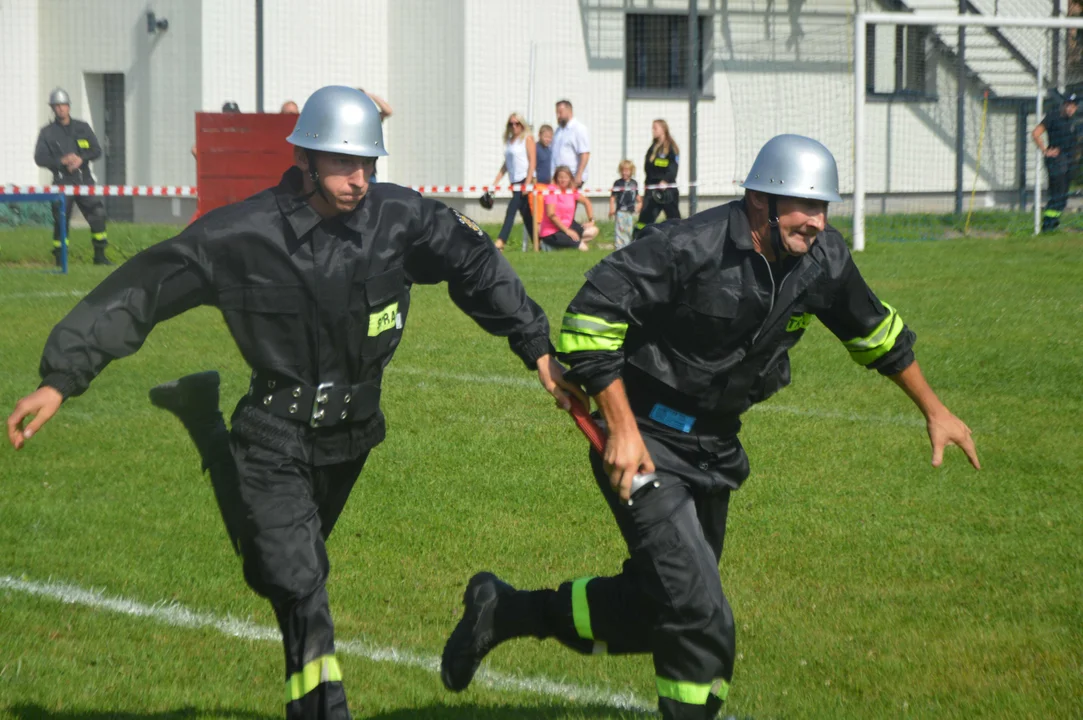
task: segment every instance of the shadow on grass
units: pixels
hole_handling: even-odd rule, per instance
[[[280,720],[280,715],[270,715],[246,711],[223,709],[205,710],[191,707],[155,712],[129,712],[113,710],[53,710],[30,704],[16,704],[3,709],[0,713],[7,717],[22,720]]]

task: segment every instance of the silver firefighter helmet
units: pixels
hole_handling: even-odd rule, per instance
[[[69,94],[63,89],[58,87],[53,89],[49,96],[48,103],[50,106],[63,104],[66,105],[71,105]]]
[[[295,146],[317,151],[323,151],[365,157],[380,157],[388,154],[384,146],[379,109],[366,94],[354,88],[343,86],[326,86],[313,93],[307,100],[287,141]]]
[[[837,165],[831,152],[821,143],[808,137],[792,134],[783,134],[772,138],[761,148],[743,185],[746,190],[753,190],[780,196],[804,198],[833,202],[840,201]]]

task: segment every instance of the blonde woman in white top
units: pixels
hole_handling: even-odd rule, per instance
[[[504,133],[504,161],[492,185],[497,186],[506,173],[513,187],[513,196],[508,206],[502,228],[495,242],[497,248],[502,252],[513,225],[516,212],[519,212],[527,229],[533,228],[533,220],[531,212],[529,198],[524,199],[523,194],[524,187],[534,175],[536,164],[535,142],[530,128],[519,113],[513,113],[509,116]]]

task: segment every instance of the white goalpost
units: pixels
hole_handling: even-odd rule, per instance
[[[1083,35],[1079,43],[1065,31],[1083,29],[1083,18],[1047,17],[1010,17],[987,14],[894,13],[857,13],[854,23],[853,249],[863,251],[869,232],[868,215],[884,215],[873,237],[890,236],[895,224],[928,223],[930,236],[950,237],[943,218],[965,214],[968,231],[979,193],[978,211],[986,212],[987,224],[1002,223],[1006,231],[1028,231],[1031,217],[1025,205],[1033,203],[1034,232],[1038,233],[1042,219],[1043,159],[1029,135],[1047,113],[1061,105],[1044,103],[1047,94],[1062,95],[1083,81]]]

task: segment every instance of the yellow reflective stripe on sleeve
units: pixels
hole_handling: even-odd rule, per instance
[[[894,308],[887,304],[883,303],[889,314],[868,336],[845,341],[844,345],[851,355],[852,359],[860,365],[867,366],[891,350],[904,325]]]
[[[77,142],[78,147],[82,149],[90,149],[90,144],[87,139],[78,139]]]
[[[572,611],[574,626],[580,638],[590,640],[594,640],[590,619],[590,614],[586,591],[587,585],[594,577],[584,577],[573,581],[571,590],[572,600]]]
[[[102,232],[98,233],[91,233],[92,240],[102,241],[107,239],[107,232]]]
[[[319,685],[328,682],[341,682],[342,675],[340,666],[335,655],[326,655],[311,661],[304,666],[302,670],[291,675],[287,682],[287,703],[301,699]]]
[[[669,159],[660,158],[655,160],[653,164],[657,167],[663,168],[668,167],[669,163]]]
[[[609,351],[618,350],[623,344],[628,328],[627,323],[613,323],[597,317],[568,313],[564,316],[557,344],[557,352],[598,351]]]
[[[723,679],[719,678],[710,683],[701,683],[673,680],[656,675],[656,684],[659,697],[672,699],[682,703],[694,705],[706,705],[711,694],[724,701],[728,697],[729,683]]]

